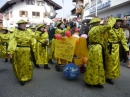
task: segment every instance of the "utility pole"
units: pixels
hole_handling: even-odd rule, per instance
[[[64,18],[64,0],[62,0],[62,22]]]
[[[97,0],[96,1],[96,17],[97,15]]]

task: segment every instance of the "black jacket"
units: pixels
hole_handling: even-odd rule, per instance
[[[55,38],[55,28],[51,28],[53,29],[49,29],[48,32],[49,36],[49,40],[53,40],[51,39]]]

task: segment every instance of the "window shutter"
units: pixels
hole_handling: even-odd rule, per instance
[[[7,20],[9,20],[9,11],[7,14]]]
[[[28,17],[28,11],[26,11],[26,17]]]
[[[22,11],[19,11],[19,16],[22,17]]]
[[[46,18],[46,15],[44,11],[43,16],[43,18]]]

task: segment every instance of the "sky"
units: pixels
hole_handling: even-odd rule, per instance
[[[69,15],[72,13],[70,12],[74,7],[72,4],[72,0],[64,0],[64,18],[65,18]],[[58,13],[56,17],[59,18],[63,17],[62,16],[62,9],[60,10],[55,11]],[[4,4],[8,1],[10,0],[0,0],[0,8],[1,8],[3,4]],[[61,7],[62,5],[62,0],[51,0],[53,1],[60,5]]]

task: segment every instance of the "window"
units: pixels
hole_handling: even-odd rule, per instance
[[[35,12],[32,12],[32,16],[35,16]]]
[[[35,0],[26,0],[26,4],[29,5],[35,5]]]
[[[121,18],[121,14],[117,14],[116,16],[117,18]]]
[[[82,5],[83,4],[83,0],[78,0],[77,4]]]
[[[40,12],[32,12],[32,17],[35,18],[40,18]]]
[[[22,11],[22,15],[25,15],[25,11]]]
[[[97,5],[96,4],[96,0],[91,0],[91,6]],[[101,1],[102,0],[97,0],[97,3],[100,3]]]
[[[28,12],[26,11],[19,11],[20,17],[28,17]]]
[[[93,6],[97,3],[96,2],[95,0],[91,0],[91,6]]]
[[[12,12],[11,10],[10,14],[10,18],[12,18],[13,17]]]
[[[43,15],[43,18],[46,18],[46,13],[44,11]]]
[[[43,1],[37,1],[37,6],[43,6]]]
[[[9,12],[5,14],[7,15],[5,16],[6,20],[9,20]]]

